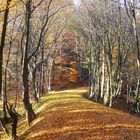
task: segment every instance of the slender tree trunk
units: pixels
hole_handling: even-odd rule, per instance
[[[9,49],[7,58],[4,70],[4,78],[3,91],[3,109],[4,117],[5,121],[8,120],[6,107],[7,103],[7,71],[10,57],[12,45],[11,41],[10,44],[10,48]]]
[[[29,74],[28,65],[25,61],[24,63],[23,75],[23,79],[24,93],[23,100],[25,109],[26,111],[26,118],[29,125],[30,125],[30,124],[36,117],[36,116],[32,108],[32,104],[30,103],[29,90],[29,84],[28,80]]]
[[[17,76],[16,74],[16,85],[17,83],[16,87],[16,91],[15,104],[15,108],[17,106],[18,100],[18,95],[19,89],[18,91],[19,86],[19,82],[18,84],[19,80],[18,77],[19,79],[18,72],[18,50],[17,48],[16,57],[16,64],[15,64]]]
[[[44,95],[45,91],[45,84],[44,86],[45,82],[45,77],[44,64],[44,50],[45,52],[44,47],[44,43],[42,46],[42,62],[43,62],[41,70],[42,72],[42,90],[41,88],[42,92],[42,95]]]
[[[52,76],[53,65],[54,59],[52,58],[50,58],[50,64],[48,74],[48,92],[52,91],[51,90],[51,86]]]
[[[29,125],[30,125],[31,122],[36,118],[36,114],[34,112],[32,108],[32,104],[30,103],[29,90],[29,79],[28,81],[29,75],[28,61],[28,57],[29,43],[30,27],[31,11],[31,0],[28,0],[26,3],[26,13],[27,11],[26,16],[26,39],[25,54],[24,58],[23,73],[22,77],[23,79],[23,85],[24,89],[23,93],[24,91],[23,96],[23,101],[26,112],[26,118]]]
[[[4,80],[3,93],[3,108],[4,118],[6,121],[8,117],[7,116],[6,106],[7,102],[7,67],[6,65],[5,72]]]
[[[104,105],[108,106],[109,102],[109,93],[110,95],[109,91],[110,93],[109,89],[110,91],[109,86],[109,77],[107,77],[106,84],[106,93],[104,97]]]
[[[94,69],[95,71],[95,65],[93,69],[93,62],[94,64],[93,59],[94,59],[92,54],[92,50],[90,49],[89,63],[89,93],[88,98],[90,99],[94,97],[95,91],[94,93],[95,80],[95,76],[94,73],[95,75]]]
[[[5,122],[7,122],[8,121],[7,112],[6,106],[7,102],[7,98],[5,94],[4,88],[3,84],[4,86],[4,82],[2,85],[2,98],[3,112],[3,117]]]
[[[102,69],[102,75],[101,88],[101,103],[103,103],[104,93],[104,88],[105,74],[105,62],[104,58],[105,60],[104,55],[104,49],[103,52],[103,56]]]
[[[33,91],[33,95],[35,99],[36,102],[40,102],[39,101],[37,94],[37,89],[36,76],[36,68],[35,68],[32,74],[32,81]]]
[[[2,69],[3,63],[3,51],[5,44],[5,40],[6,34],[7,24],[9,11],[9,7],[11,0],[7,0],[6,9],[4,15],[4,20],[3,25],[1,38],[0,47],[0,96],[2,93],[2,81],[3,67]]]

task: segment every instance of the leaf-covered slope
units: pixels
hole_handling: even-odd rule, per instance
[[[24,137],[25,139],[32,140],[88,140],[139,140],[140,138],[140,118],[132,116],[127,113],[120,111],[104,107],[104,106],[94,103],[85,98],[85,97],[87,90],[84,88],[79,88],[77,89],[69,90],[57,92],[57,93],[49,95],[48,97],[48,101],[46,103],[46,108],[39,114],[38,119],[35,120],[32,126],[22,138]]]

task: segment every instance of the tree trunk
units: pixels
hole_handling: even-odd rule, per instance
[[[36,76],[36,67],[32,74],[32,82],[33,86],[32,84],[33,88],[33,95],[35,99],[36,102],[40,102],[39,101],[37,94],[37,89]]]
[[[5,121],[1,118],[0,119],[0,123],[2,128],[7,136],[9,136],[9,132],[5,125]]]
[[[101,88],[101,103],[103,103],[104,93],[104,88],[105,74],[105,68],[104,55],[104,49],[103,52],[103,56],[102,69],[102,75]]]
[[[29,125],[30,125],[31,122],[36,118],[36,114],[34,112],[32,108],[32,104],[30,103],[29,90],[29,85],[28,78],[29,76],[28,65],[26,61],[24,63],[23,75],[23,79],[24,93],[23,99],[24,105],[26,112],[26,118]]]
[[[3,68],[2,70],[3,62],[3,51],[5,43],[6,31],[7,27],[7,23],[9,11],[9,7],[11,0],[7,0],[6,8],[4,16],[4,20],[3,25],[1,38],[0,47],[0,96],[2,93],[2,78]]]
[[[11,103],[11,105],[7,103],[6,105],[7,107],[8,112],[12,120],[12,139],[15,140],[16,140],[17,136],[17,128],[18,118],[18,114],[15,110],[15,108]]]
[[[45,85],[44,87],[45,82],[45,78],[44,65],[44,50],[45,52],[44,48],[45,50],[44,45],[43,43],[41,50],[42,49],[41,51],[42,59],[41,74],[42,72],[41,76],[42,74],[42,87],[41,92],[42,90],[42,95],[44,95],[45,91]]]
[[[109,102],[109,93],[110,95],[109,91],[110,93],[109,88],[109,78],[107,78],[106,83],[106,93],[104,97],[104,105],[108,106]]]
[[[27,11],[26,16],[26,40],[25,53],[24,58],[23,73],[22,77],[23,79],[23,85],[24,89],[23,94],[23,101],[26,112],[26,118],[29,125],[30,125],[30,124],[36,117],[36,115],[32,108],[32,104],[30,103],[29,90],[29,82],[28,77],[29,79],[29,73],[28,64],[29,62],[28,57],[29,45],[30,31],[30,27],[31,11],[31,1],[29,0],[26,3],[26,13]]]

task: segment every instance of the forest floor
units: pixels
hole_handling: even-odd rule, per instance
[[[94,103],[86,98],[87,88],[78,88],[76,89],[72,89],[53,93],[47,97],[47,101],[44,105],[43,110],[39,114],[37,119],[33,122],[32,126],[26,133],[22,138],[30,140],[86,140],[140,140],[140,118],[131,115],[122,111],[117,110],[108,108],[98,104]]]
[[[37,114],[38,112],[37,119],[32,123],[31,127],[25,127],[25,122],[19,122],[18,133],[24,129],[22,128],[26,128],[25,133],[20,136],[19,140],[140,140],[140,118],[129,114],[125,112],[115,109],[111,109],[95,103],[91,101],[86,98],[87,94],[87,88],[76,88],[74,89],[67,90],[55,92],[50,93],[47,97],[44,97],[42,104],[40,104],[36,112]]]

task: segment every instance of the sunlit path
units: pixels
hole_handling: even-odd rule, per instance
[[[85,98],[87,92],[87,88],[78,88],[76,89],[68,90],[57,92],[56,93],[52,92],[48,97],[38,117],[33,123],[31,127],[24,136],[25,139],[36,140],[43,140],[41,139],[48,140],[90,140],[110,140],[108,139],[117,140],[132,139],[136,140],[140,140],[140,123],[139,119],[126,113],[116,110],[114,110],[92,102]]]

